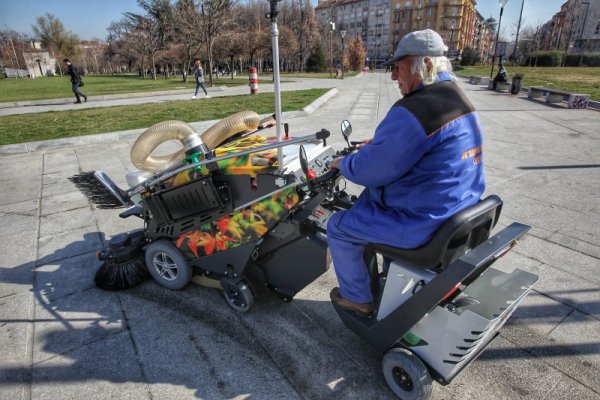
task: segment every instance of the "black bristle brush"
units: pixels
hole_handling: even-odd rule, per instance
[[[125,192],[116,185],[107,175],[100,171],[90,171],[78,174],[68,178],[78,189],[87,198],[99,208],[104,209],[113,209],[133,206],[133,204]]]
[[[151,278],[144,261],[143,245],[147,244],[143,230],[138,230],[127,233],[122,233],[111,238],[107,247],[97,253],[97,258],[104,262],[95,275],[95,282],[98,287],[109,290],[121,290],[131,288]]]

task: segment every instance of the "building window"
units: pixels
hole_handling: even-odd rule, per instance
[[[428,8],[426,11],[426,15],[431,16],[433,11],[433,9],[432,8]]]
[[[402,24],[402,30],[406,30],[407,28],[407,23],[405,22],[403,23]]]
[[[430,28],[431,26],[431,22],[430,21],[426,21],[426,28]]]
[[[405,7],[406,9],[410,9],[411,5],[411,4],[410,0],[407,0],[405,3]]]
[[[595,29],[594,34],[600,34],[600,21],[598,21],[598,22]]]

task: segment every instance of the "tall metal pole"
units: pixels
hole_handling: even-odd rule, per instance
[[[341,30],[340,33],[342,41],[342,47],[341,74],[341,79],[344,79],[344,58],[345,44],[344,39],[347,31],[345,30]]]
[[[579,66],[581,66],[582,65],[583,55],[585,49],[583,39],[583,35],[587,18],[587,15],[590,3],[588,2],[582,2],[581,5],[586,5],[586,11],[584,15],[583,23],[581,29],[579,43],[581,51],[580,61],[579,62]]]
[[[273,74],[274,90],[275,104],[276,126],[276,134],[278,142],[282,140],[282,133],[281,129],[282,125],[281,114],[280,76],[279,69],[279,59],[278,36],[279,34],[277,26],[277,16],[278,12],[277,7],[278,0],[270,0],[270,13],[267,14],[267,18],[271,19],[272,24],[272,42],[273,64]],[[277,152],[278,166],[279,170],[283,168],[283,152],[281,147],[279,147]]]
[[[522,4],[520,12],[520,16],[518,21],[518,25],[516,35],[515,42],[515,46],[514,46],[512,58],[515,63],[516,61],[516,56],[518,45],[518,40],[521,23],[523,10],[524,6],[524,0],[522,0]]]
[[[494,78],[493,77],[493,73],[495,64],[495,62],[497,51],[497,47],[498,43],[501,24],[504,6],[505,6],[508,0],[499,0],[501,7],[497,33],[496,40],[494,47],[494,52],[492,60],[492,66],[490,74],[490,79]]]
[[[333,32],[335,29],[335,22],[331,21],[329,21],[330,29],[329,34],[330,32],[330,44],[329,42],[330,48],[330,78],[333,78],[333,62],[332,43],[332,36]]]

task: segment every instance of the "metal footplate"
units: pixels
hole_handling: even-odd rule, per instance
[[[439,374],[438,381],[444,384],[448,383],[479,354],[492,339],[529,292],[538,279],[536,275],[517,269],[508,274],[491,267],[462,292],[463,296],[468,296],[469,301],[465,305],[457,307],[451,306],[446,307],[438,306],[410,329],[411,333],[421,339],[415,346],[410,346],[411,350]]]

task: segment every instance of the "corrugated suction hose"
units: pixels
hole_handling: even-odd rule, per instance
[[[257,129],[257,128],[260,123],[260,119],[258,114],[252,111],[243,111],[231,115],[223,119],[201,134],[201,139],[209,149],[213,149],[220,145],[224,141],[235,134],[242,133]]]
[[[151,153],[161,144],[169,140],[177,140],[181,142],[188,136],[195,133],[192,127],[186,123],[181,121],[163,121],[152,126],[144,131],[133,144],[130,154],[130,158],[134,166],[140,170],[152,172],[159,172],[180,162],[185,156],[185,149],[182,149],[168,155],[158,156],[152,156]]]
[[[152,172],[159,172],[181,162],[185,157],[185,148],[170,154],[161,156],[152,156],[151,153],[161,144],[169,140],[177,140],[183,144],[186,137],[197,134],[189,124],[181,121],[163,121],[152,126],[144,131],[133,144],[130,155],[133,165],[140,170]],[[255,130],[260,123],[259,115],[252,111],[242,111],[224,118],[200,135],[202,141],[209,149],[213,149],[230,137],[236,134]]]

